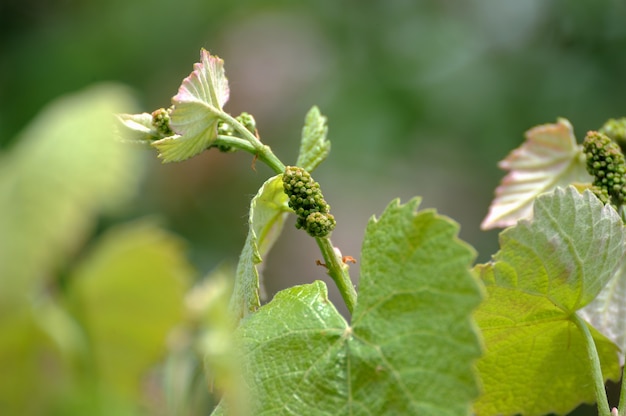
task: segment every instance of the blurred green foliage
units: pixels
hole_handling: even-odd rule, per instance
[[[204,1],[200,0],[162,1],[6,0],[0,3],[0,203],[2,228],[0,239],[0,284],[4,293],[28,293],[28,302],[18,296],[1,295],[2,322],[12,328],[11,348],[0,353],[3,362],[17,352],[27,358],[45,349],[46,376],[56,379],[63,351],[33,317],[33,304],[56,311],[45,316],[65,322],[69,332],[75,324],[67,324],[68,309],[59,304],[73,282],[72,265],[89,248],[91,240],[120,222],[149,215],[159,215],[165,227],[188,240],[191,262],[204,273],[224,259],[235,260],[245,239],[247,206],[252,195],[270,172],[257,164],[255,173],[248,155],[209,153],[178,165],[161,166],[153,155],[109,162],[116,165],[145,163],[145,173],[126,167],[128,176],[105,175],[108,165],[83,164],[78,156],[85,137],[61,140],[71,153],[55,145],[63,133],[41,142],[48,125],[70,114],[80,130],[91,124],[85,103],[30,124],[43,107],[57,97],[103,81],[115,80],[132,87],[140,96],[138,111],[148,111],[168,105],[183,77],[188,76],[202,46],[224,59],[232,96],[225,109],[235,114],[246,110],[255,116],[261,136],[287,164],[295,161],[304,114],[315,103],[329,119],[329,135],[333,148],[329,159],[316,175],[338,221],[333,239],[345,254],[358,254],[367,218],[383,209],[392,198],[422,195],[426,206],[434,206],[463,224],[461,236],[476,247],[482,261],[496,250],[495,234],[478,231],[501,174],[495,164],[521,142],[524,130],[561,116],[570,119],[579,137],[589,129],[598,129],[608,117],[624,116],[626,57],[626,4],[613,0],[557,0],[381,1]],[[280,281],[289,275],[290,285],[322,276],[300,235],[286,233],[265,269],[270,293],[288,284]],[[100,111],[130,111],[130,101],[102,98]],[[40,374],[40,362],[12,359],[17,373]],[[89,131],[97,135],[109,129],[97,123]],[[20,397],[14,391],[1,384],[8,397]],[[117,88],[103,87],[102,94],[112,94]],[[33,303],[43,290],[45,303]],[[294,267],[303,280],[292,281]],[[113,201],[116,211],[103,209]]]

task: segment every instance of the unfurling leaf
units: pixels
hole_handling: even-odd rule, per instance
[[[315,106],[310,109],[305,118],[305,124],[302,133],[302,137],[298,159],[295,165],[311,172],[329,155],[331,144],[326,138],[328,129],[326,117],[321,114],[318,108]]]
[[[263,261],[263,257],[268,253],[282,229],[289,208],[287,204],[287,195],[283,192],[282,175],[277,175],[266,181],[252,200],[249,215],[249,229],[247,238],[239,259],[236,272],[236,279],[231,302],[231,310],[236,317],[241,317],[255,311],[260,305],[260,293],[261,285],[258,265]]]
[[[142,113],[138,114],[119,114],[117,117],[121,125],[118,127],[120,139],[125,142],[136,143],[143,143],[155,140],[157,140],[160,136],[154,125],[152,123],[152,115],[148,113]]]
[[[581,403],[594,401],[594,390],[589,378],[589,363],[583,337],[572,317],[578,310],[591,302],[611,278],[621,263],[626,243],[626,232],[618,213],[609,206],[605,206],[588,190],[581,195],[572,186],[538,197],[534,205],[533,219],[520,221],[517,225],[502,232],[500,236],[501,248],[490,263],[475,266],[475,271],[486,285],[488,297],[481,305],[475,315],[484,337],[486,352],[477,365],[483,379],[484,393],[475,404],[476,415],[540,415],[552,412],[564,414]],[[616,346],[591,327],[605,379],[619,379],[620,371]]]
[[[415,199],[406,204],[391,203],[379,219],[370,220],[363,243],[361,288],[351,325],[339,314],[328,298],[325,284],[321,282],[295,287],[279,292],[272,301],[244,320],[238,330],[243,349],[242,365],[251,400],[249,414],[346,415],[401,415],[450,416],[469,415],[472,400],[479,394],[472,365],[480,354],[480,344],[471,321],[471,314],[481,300],[481,288],[468,269],[475,253],[457,238],[458,225],[432,211],[415,212],[420,201]],[[214,414],[229,414],[224,407]]]
[[[510,172],[504,178],[496,190],[496,196],[491,205],[487,216],[481,224],[481,229],[489,229],[514,225],[519,219],[530,218],[533,202],[538,195],[552,190],[559,186],[566,186],[579,182],[591,182],[591,178],[585,168],[584,156],[574,136],[571,124],[565,119],[559,119],[557,123],[541,125],[528,130],[525,135],[526,140],[521,146],[510,153],[504,160],[499,163],[499,167]]]
[[[223,106],[229,98],[229,88],[223,65],[223,60],[215,56],[210,55],[204,48],[201,52],[201,62],[194,64],[194,71],[185,79],[180,87],[177,95],[172,98],[174,106],[171,116],[170,126],[176,135],[153,142],[153,146],[158,149],[160,158],[165,162],[173,162],[185,160],[200,153],[209,147],[217,137],[217,126]]]

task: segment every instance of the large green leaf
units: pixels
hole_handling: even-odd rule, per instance
[[[490,263],[476,266],[475,270],[486,285],[488,297],[481,305],[475,315],[484,337],[487,352],[477,365],[484,383],[484,393],[477,402],[475,408],[477,415],[539,415],[551,412],[565,413],[581,403],[594,400],[593,384],[589,380],[589,363],[583,337],[573,321],[573,314],[593,300],[614,274],[622,259],[626,241],[626,234],[621,219],[610,206],[605,206],[588,190],[582,196],[572,187],[540,196],[534,204],[533,220],[519,222],[517,226],[505,230],[500,237],[501,249]],[[616,346],[592,328],[592,333],[599,353],[605,378],[618,380],[620,370]]]
[[[133,107],[133,101],[128,91],[120,86],[109,84],[95,87],[59,99],[47,106],[17,139],[16,145],[1,157],[0,173],[0,298],[22,298],[10,295],[16,290],[25,290],[34,283],[53,275],[52,270],[64,262],[68,254],[76,250],[92,227],[97,214],[126,200],[136,188],[141,166],[137,152],[115,140],[113,114]]]
[[[311,172],[327,157],[330,151],[331,143],[326,138],[328,129],[326,117],[321,114],[318,108],[315,106],[310,109],[305,118],[305,124],[302,133],[302,137],[299,154],[296,165],[303,168],[308,171]]]
[[[514,225],[519,219],[528,218],[532,212],[532,206],[536,197],[541,194],[552,190],[559,186],[566,186],[579,182],[591,182],[591,178],[586,171],[584,157],[580,148],[576,141],[571,124],[565,119],[559,119],[557,123],[541,125],[528,130],[525,135],[526,141],[518,148],[513,151],[503,160],[498,165],[503,169],[509,171],[496,190],[496,196],[491,205],[487,217],[482,221],[481,228],[487,229]]]
[[[88,336],[94,362],[95,374],[103,385],[125,397],[138,395],[141,376],[165,351],[165,343],[168,333],[183,316],[183,301],[190,277],[191,270],[183,254],[181,241],[149,223],[138,223],[110,230],[101,240],[77,269],[72,279],[71,296],[75,310]]]
[[[265,182],[252,200],[249,213],[249,228],[248,235],[237,266],[236,279],[231,302],[231,309],[234,315],[240,317],[255,311],[260,305],[260,290],[261,286],[259,266],[281,232],[287,213],[290,209],[287,204],[288,198],[283,190],[282,175],[276,175]]]
[[[469,414],[471,403],[478,393],[472,365],[480,353],[480,345],[469,316],[482,298],[479,285],[469,272],[469,265],[474,255],[473,250],[456,238],[458,227],[453,222],[430,211],[415,212],[420,201],[413,200],[407,204],[392,203],[379,219],[370,220],[363,245],[361,288],[351,326],[346,322],[328,299],[325,285],[321,282],[291,288],[281,292],[269,303],[242,321],[239,331],[244,351],[242,363],[252,399],[250,415],[457,415]]]
[[[170,125],[177,135],[159,140],[151,144],[159,150],[159,157],[165,162],[173,162],[185,160],[200,153],[209,147],[217,137],[217,126],[222,108],[229,98],[229,88],[223,65],[223,60],[215,56],[211,56],[208,51],[201,49],[201,62],[194,64],[194,71],[184,80],[177,94],[172,100],[174,105]]]

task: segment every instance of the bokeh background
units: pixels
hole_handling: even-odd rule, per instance
[[[137,101],[132,110],[140,112],[168,106],[182,79],[189,74],[202,46],[224,59],[232,93],[226,109],[235,115],[245,110],[255,116],[261,137],[287,165],[296,160],[304,114],[315,103],[328,118],[332,153],[315,174],[339,224],[332,240],[344,253],[358,258],[365,224],[394,198],[423,197],[422,207],[432,207],[461,223],[460,236],[476,248],[478,261],[486,261],[497,249],[497,231],[482,232],[479,227],[502,174],[496,163],[522,142],[525,129],[563,117],[571,121],[579,138],[609,118],[624,116],[626,97],[626,4],[616,0],[477,0],[432,2],[403,0],[369,1],[290,1],[112,0],[97,2],[78,0],[2,0],[0,7],[0,152],[9,155],[19,144],[22,133],[43,108],[58,97],[109,81],[128,86]],[[66,269],[92,241],[116,225],[147,217],[186,242],[185,256],[200,277],[221,265],[236,261],[247,232],[246,218],[249,200],[271,172],[247,154],[208,152],[183,163],[162,165],[149,150],[138,156],[133,194],[111,214],[97,216],[71,255],[53,270],[61,276],[47,279],[62,288]],[[287,286],[325,278],[324,270],[314,264],[320,257],[313,241],[288,225],[265,264],[266,288],[269,295]],[[575,415],[594,414],[594,407],[581,407]],[[352,269],[355,281],[358,277],[358,263]]]

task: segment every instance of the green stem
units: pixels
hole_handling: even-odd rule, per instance
[[[352,314],[357,300],[357,294],[348,272],[349,267],[343,263],[342,259],[337,256],[331,241],[328,237],[317,237],[316,241],[322,253],[329,275],[336,284],[349,312]]]
[[[626,383],[625,379],[626,375],[626,365],[623,369],[622,378],[621,383],[620,398],[618,409],[618,415],[621,416],[626,416]]]
[[[268,165],[275,173],[279,174],[284,172],[285,166],[272,151],[270,147],[264,144],[242,124],[238,120],[227,113],[224,112],[219,115],[223,120],[230,124],[238,133],[242,135],[242,141],[247,143],[251,146],[242,147],[242,143],[236,145],[235,147],[245,150],[257,156],[260,160]],[[228,136],[219,136],[223,138]]]
[[[601,416],[611,416],[611,412],[607,397],[604,383],[604,379],[598,354],[592,335],[585,321],[576,314],[574,312],[573,317],[573,321],[582,333],[590,364],[591,375],[593,379],[596,395],[598,410],[598,414]]]
[[[269,146],[265,145],[243,125],[235,118],[224,112],[221,117],[224,121],[230,124],[243,138],[238,138],[230,136],[219,136],[219,140],[224,144],[247,151],[255,155],[279,175],[285,171],[285,165],[278,159]],[[352,313],[356,304],[357,294],[348,272],[349,267],[336,254],[333,246],[329,238],[315,238],[320,249],[328,269],[328,273],[335,283],[346,305],[349,312]]]

